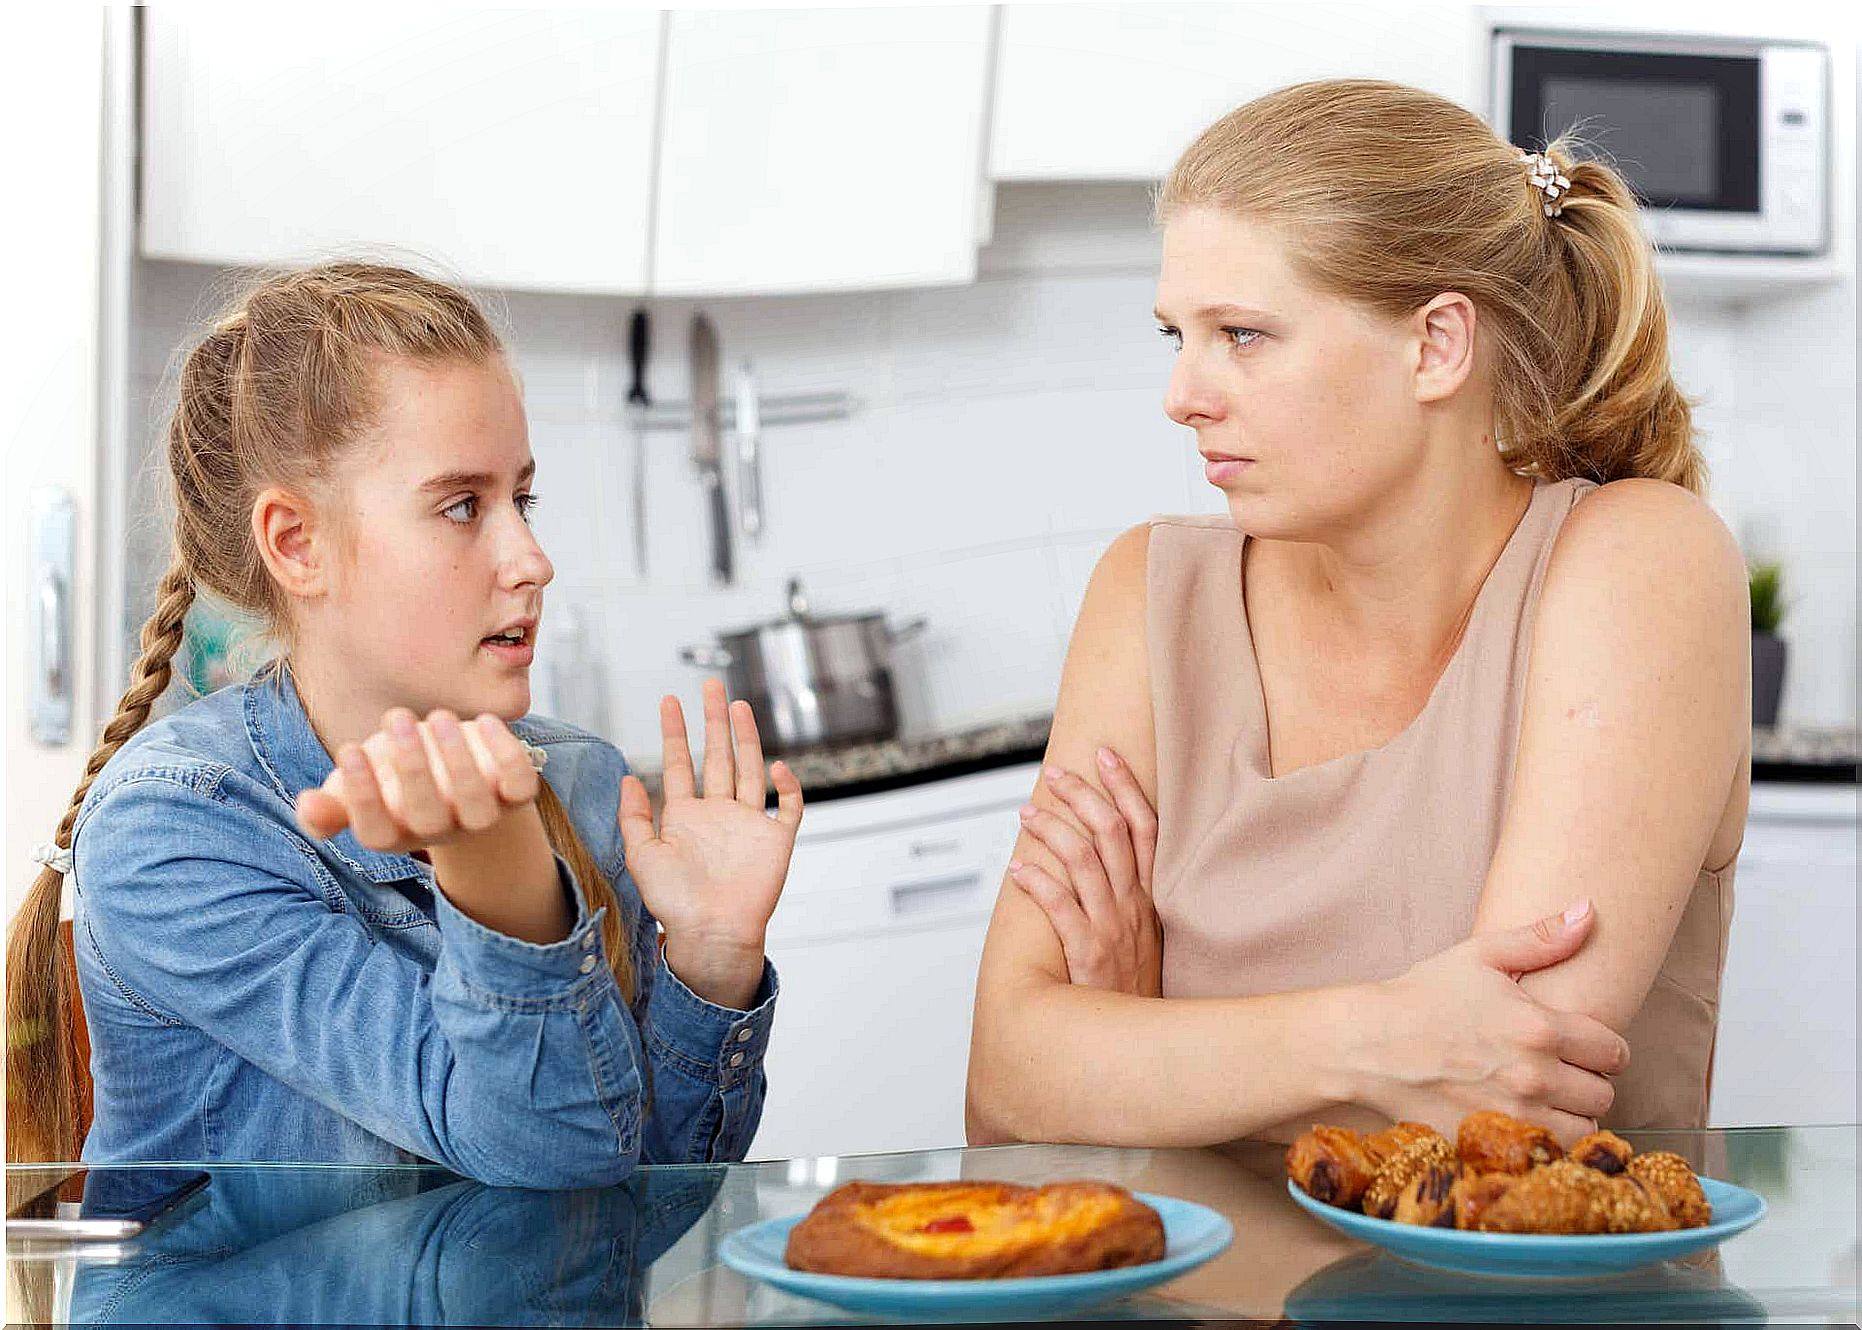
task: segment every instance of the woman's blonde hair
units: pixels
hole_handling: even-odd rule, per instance
[[[55,845],[68,852],[77,815],[91,784],[110,758],[143,726],[169,683],[187,612],[202,587],[281,637],[288,607],[257,553],[249,510],[266,486],[327,492],[336,456],[372,421],[378,409],[376,364],[385,357],[425,364],[490,362],[503,356],[503,346],[481,308],[462,290],[400,267],[341,261],[263,278],[237,298],[184,360],[165,443],[174,499],[173,554],[158,587],[155,613],[144,623],[130,681],[56,829]],[[11,928],[7,949],[7,1153],[9,1160],[73,1160],[80,1145],[79,1073],[71,1021],[77,999],[60,953],[59,922],[64,873],[48,866],[36,879]],[[603,940],[622,991],[632,1000],[633,972],[621,912],[611,885],[574,829],[557,795],[545,781],[537,803],[551,843],[574,869],[591,912],[606,905]]]
[[[1329,80],[1293,85],[1249,102],[1210,126],[1180,157],[1157,194],[1158,219],[1192,206],[1226,210],[1266,225],[1283,241],[1304,280],[1392,319],[1405,318],[1442,291],[1458,291],[1473,300],[1492,349],[1497,439],[1504,461],[1518,472],[1550,479],[1652,477],[1702,491],[1704,463],[1694,443],[1690,406],[1671,378],[1664,300],[1633,192],[1609,164],[1577,155],[1581,145],[1567,134],[1543,149],[1570,184],[1558,216],[1545,215],[1546,196],[1531,185],[1519,148],[1502,140],[1474,114],[1444,98],[1403,85],[1371,80]]]

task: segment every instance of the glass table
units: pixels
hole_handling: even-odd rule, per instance
[[[8,1323],[404,1325],[786,1325],[855,1323],[856,1317],[744,1278],[719,1263],[718,1246],[729,1233],[762,1219],[802,1213],[840,1182],[995,1179],[1033,1184],[1086,1176],[1209,1205],[1233,1221],[1236,1241],[1222,1256],[1166,1285],[1094,1312],[1099,1319],[1244,1324],[1443,1321],[1637,1324],[1852,1323],[1857,1320],[1857,1127],[1823,1126],[1628,1135],[1638,1149],[1675,1149],[1703,1172],[1756,1190],[1771,1207],[1761,1224],[1702,1257],[1604,1279],[1539,1281],[1471,1278],[1409,1265],[1344,1237],[1307,1216],[1286,1195],[1280,1148],[1256,1143],[1190,1151],[1026,1145],[709,1166],[645,1167],[625,1186],[556,1193],[487,1187],[426,1166],[210,1164],[211,1186],[136,1240],[112,1246],[35,1246],[8,1240]],[[70,1169],[9,1166],[9,1196],[29,1194]]]

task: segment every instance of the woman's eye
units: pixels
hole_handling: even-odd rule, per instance
[[[1172,344],[1173,349],[1181,350],[1181,335],[1178,329],[1166,326],[1157,328],[1159,334]]]
[[[458,524],[468,524],[475,517],[478,503],[476,496],[468,496],[443,510],[441,515]]]
[[[1225,327],[1220,330],[1224,335],[1228,336],[1235,347],[1240,348],[1250,345],[1263,335],[1257,330],[1238,327]]]
[[[521,516],[526,522],[530,521],[532,515],[540,500],[537,495],[530,493],[515,496],[515,503]]]

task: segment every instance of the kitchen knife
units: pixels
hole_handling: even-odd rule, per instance
[[[756,383],[750,361],[746,360],[741,363],[734,385],[734,433],[736,438],[741,510],[741,530],[751,540],[760,540],[763,524],[763,506],[760,473],[760,415]]]
[[[719,373],[718,344],[715,329],[707,317],[700,312],[693,317],[690,336],[692,384],[692,459],[707,495],[711,544],[711,570],[715,580],[727,586],[733,578],[731,535],[723,483],[719,417]]]
[[[627,394],[627,412],[633,432],[632,481],[632,514],[634,549],[637,576],[645,580],[648,570],[645,491],[648,421],[650,400],[646,386],[646,371],[649,353],[650,330],[647,309],[643,306],[634,310],[629,331],[629,353],[631,384]]]

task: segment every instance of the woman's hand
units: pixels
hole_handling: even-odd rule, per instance
[[[679,979],[700,996],[727,1008],[744,1009],[762,976],[765,932],[785,880],[803,808],[801,785],[790,768],[778,760],[768,772],[779,797],[776,816],[765,813],[766,786],[760,737],[748,702],[728,704],[722,682],[711,678],[704,683],[705,743],[702,794],[697,785],[682,708],[674,696],[662,698],[663,803],[656,835],[650,798],[637,776],[623,779],[618,817],[628,864],[643,901],[665,930],[665,959]]]
[[[298,825],[313,838],[326,839],[349,827],[364,847],[392,854],[429,849],[491,832],[515,814],[543,836],[535,806],[540,779],[524,744],[493,714],[462,723],[451,711],[435,710],[422,722],[405,708],[394,708],[383,715],[381,728],[361,744],[349,743],[338,748],[335,769],[320,788],[301,792],[296,805]]]
[[[1627,1066],[1630,1048],[1621,1036],[1590,1016],[1559,1011],[1536,1002],[1516,983],[1520,974],[1553,966],[1581,949],[1595,922],[1589,901],[1581,901],[1565,912],[1524,927],[1474,937],[1420,962],[1398,978],[1371,986],[1377,1000],[1367,1004],[1362,1029],[1370,1042],[1360,1049],[1359,1065],[1369,1076],[1361,1100],[1394,1119],[1424,1121],[1450,1132],[1470,1110],[1493,1109],[1547,1126],[1567,1144],[1590,1131],[1615,1098],[1609,1079]]]
[[[1108,747],[1098,752],[1101,776],[1111,797],[1075,774],[1050,767],[1044,775],[1049,788],[1091,833],[1086,835],[1065,818],[1030,804],[1021,811],[1024,826],[1061,861],[1063,878],[1037,865],[1018,861],[1009,864],[1010,878],[1042,908],[1062,945],[1071,983],[1146,996],[1161,995],[1161,929],[1151,901],[1157,830],[1156,813],[1129,767]]]

